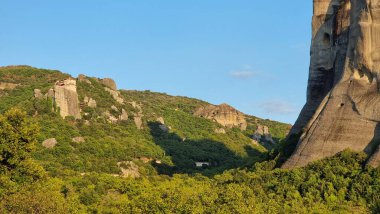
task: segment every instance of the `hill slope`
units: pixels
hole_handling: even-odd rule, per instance
[[[77,79],[58,71],[34,68],[27,66],[9,66],[0,68],[0,83],[3,87],[0,91],[0,113],[14,107],[22,108],[41,125],[41,134],[37,137],[40,143],[34,155],[51,174],[58,174],[68,170],[82,173],[99,172],[125,176],[142,176],[146,175],[201,172],[206,175],[213,175],[228,169],[250,165],[267,157],[267,149],[274,148],[277,141],[284,138],[291,125],[262,119],[244,114],[230,107],[224,112],[212,112],[218,119],[195,114],[199,109],[206,108],[219,109],[219,107],[200,100],[184,97],[176,97],[148,91],[137,91],[117,90],[113,80],[93,78],[80,75]],[[230,126],[223,122],[235,121],[238,116],[245,124],[244,129],[239,124]]]

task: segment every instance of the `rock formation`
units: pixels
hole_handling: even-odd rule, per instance
[[[84,137],[79,137],[81,136],[72,138],[72,141],[76,143],[81,143],[85,142],[85,141]]]
[[[216,128],[214,131],[215,133],[220,134],[226,134],[226,130],[222,128]]]
[[[212,120],[228,128],[238,127],[242,130],[246,130],[247,126],[247,123],[244,114],[235,109],[227,104],[222,104],[217,106],[211,105],[199,108],[193,115],[197,116]]]
[[[378,146],[380,138],[380,95],[379,91],[380,71],[380,0],[314,0],[314,14],[312,24],[313,29],[311,51],[311,59],[307,95],[307,102],[290,134],[302,134],[294,153],[282,167],[289,168],[303,166],[312,161],[331,156],[347,148],[356,151],[365,151],[370,157],[369,164],[379,167],[380,157]]]
[[[255,132],[252,136],[253,140],[257,141],[258,142],[274,144],[275,142],[272,137],[272,136],[269,131],[269,128],[267,126],[259,125],[258,126]]]
[[[136,178],[140,177],[139,167],[132,161],[125,161],[121,162],[118,162],[117,164],[121,171],[121,177],[125,177]]]
[[[82,74],[78,75],[78,78],[77,78],[79,82],[83,82],[88,84],[92,84],[90,80],[88,80],[86,76]]]
[[[55,147],[58,142],[57,141],[55,138],[49,138],[51,139],[47,139],[43,141],[42,146],[46,148],[51,149]]]
[[[122,109],[121,114],[119,117],[119,120],[122,121],[127,121],[129,118],[127,111],[124,109]]]
[[[124,99],[121,96],[120,92],[106,87],[104,89],[111,94],[111,95],[118,103],[122,104],[124,103]]]
[[[89,97],[85,96],[84,98],[84,102],[88,107],[92,108],[96,108],[97,106],[97,104],[95,100]]]
[[[41,91],[40,89],[34,89],[34,97],[40,99],[44,97],[44,96]]]
[[[69,79],[65,80],[56,82],[54,89],[54,98],[57,105],[60,109],[60,115],[64,118],[67,116],[72,116],[76,118],[76,119],[80,119],[81,118],[79,102],[78,97],[76,84],[76,80],[72,79]]]
[[[12,90],[16,88],[16,87],[20,85],[18,84],[4,82],[0,82],[0,90]]]
[[[114,80],[110,78],[105,78],[103,79],[99,79],[100,83],[101,83],[107,87],[115,91],[117,90],[117,88],[116,84]]]

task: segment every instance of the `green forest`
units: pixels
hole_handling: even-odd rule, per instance
[[[24,111],[13,109],[0,116],[0,128],[1,142],[0,153],[1,157],[0,174],[0,209],[2,213],[306,213],[310,212],[317,213],[380,213],[380,170],[365,166],[366,155],[347,151],[342,152],[334,157],[316,162],[306,167],[293,170],[275,169],[276,164],[275,160],[257,163],[243,169],[231,169],[210,178],[199,173],[191,174],[175,174],[171,176],[159,175],[145,177],[137,179],[116,177],[105,173],[94,172],[82,175],[70,170],[65,170],[54,176],[49,173],[33,159],[32,155],[36,147],[38,132],[38,125],[28,118]]]
[[[280,164],[292,153],[298,140],[297,136],[285,139],[291,125],[246,115],[247,129],[227,128],[209,119],[194,116],[194,110],[210,104],[193,98],[171,96],[166,94],[147,91],[119,90],[124,103],[117,102],[104,88],[97,78],[87,77],[87,81],[77,81],[77,89],[80,102],[89,96],[97,101],[96,109],[81,104],[82,118],[67,117],[63,119],[59,114],[59,108],[49,96],[39,100],[33,95],[35,89],[40,89],[44,95],[57,81],[70,78],[67,74],[52,70],[38,69],[27,66],[0,67],[0,81],[15,84],[16,88],[0,90],[0,213],[311,213],[380,213],[380,170],[366,165],[367,155],[346,150],[333,157],[315,162],[305,167],[291,170],[279,169]],[[266,125],[276,143],[270,146],[252,141],[252,135],[258,127]],[[113,123],[104,116],[105,111],[117,118],[121,115],[121,108],[127,112],[130,119]],[[52,148],[43,147],[42,142],[53,137],[58,143]],[[134,119],[142,115],[142,129],[137,128]],[[162,123],[156,118],[164,118],[166,130],[162,128]],[[123,176],[124,169],[129,169],[130,176]],[[197,167],[195,162],[208,163]],[[225,129],[224,133],[214,131],[218,129]],[[80,142],[72,141],[80,136]]]

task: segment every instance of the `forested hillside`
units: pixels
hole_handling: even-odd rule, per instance
[[[225,104],[217,106],[199,100],[183,97],[175,97],[160,93],[120,90],[110,80],[81,76],[75,79],[61,72],[22,66],[0,68],[0,213],[311,213],[380,213],[380,171],[366,165],[366,155],[345,150],[334,157],[315,162],[304,168],[286,170],[275,168],[290,155],[297,139],[283,139],[289,129],[289,125],[246,115]],[[73,105],[76,98],[78,106]]]

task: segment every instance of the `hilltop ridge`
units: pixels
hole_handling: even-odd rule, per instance
[[[0,113],[14,107],[22,108],[41,125],[38,148],[35,157],[43,163],[51,166],[53,171],[68,169],[84,173],[93,171],[124,175],[135,171],[140,176],[146,175],[199,172],[210,175],[231,168],[247,165],[266,158],[267,149],[275,148],[281,138],[285,137],[291,125],[262,119],[242,113],[227,104],[215,105],[200,100],[184,97],[178,97],[148,91],[118,90],[114,81],[109,78],[102,79],[80,75],[76,78],[58,71],[39,69],[27,66],[8,66],[0,68],[0,84],[4,86],[0,91]],[[209,167],[201,168],[197,167],[198,162],[206,163]],[[127,168],[120,167],[126,160],[129,164]],[[267,131],[263,132],[264,126]]]

